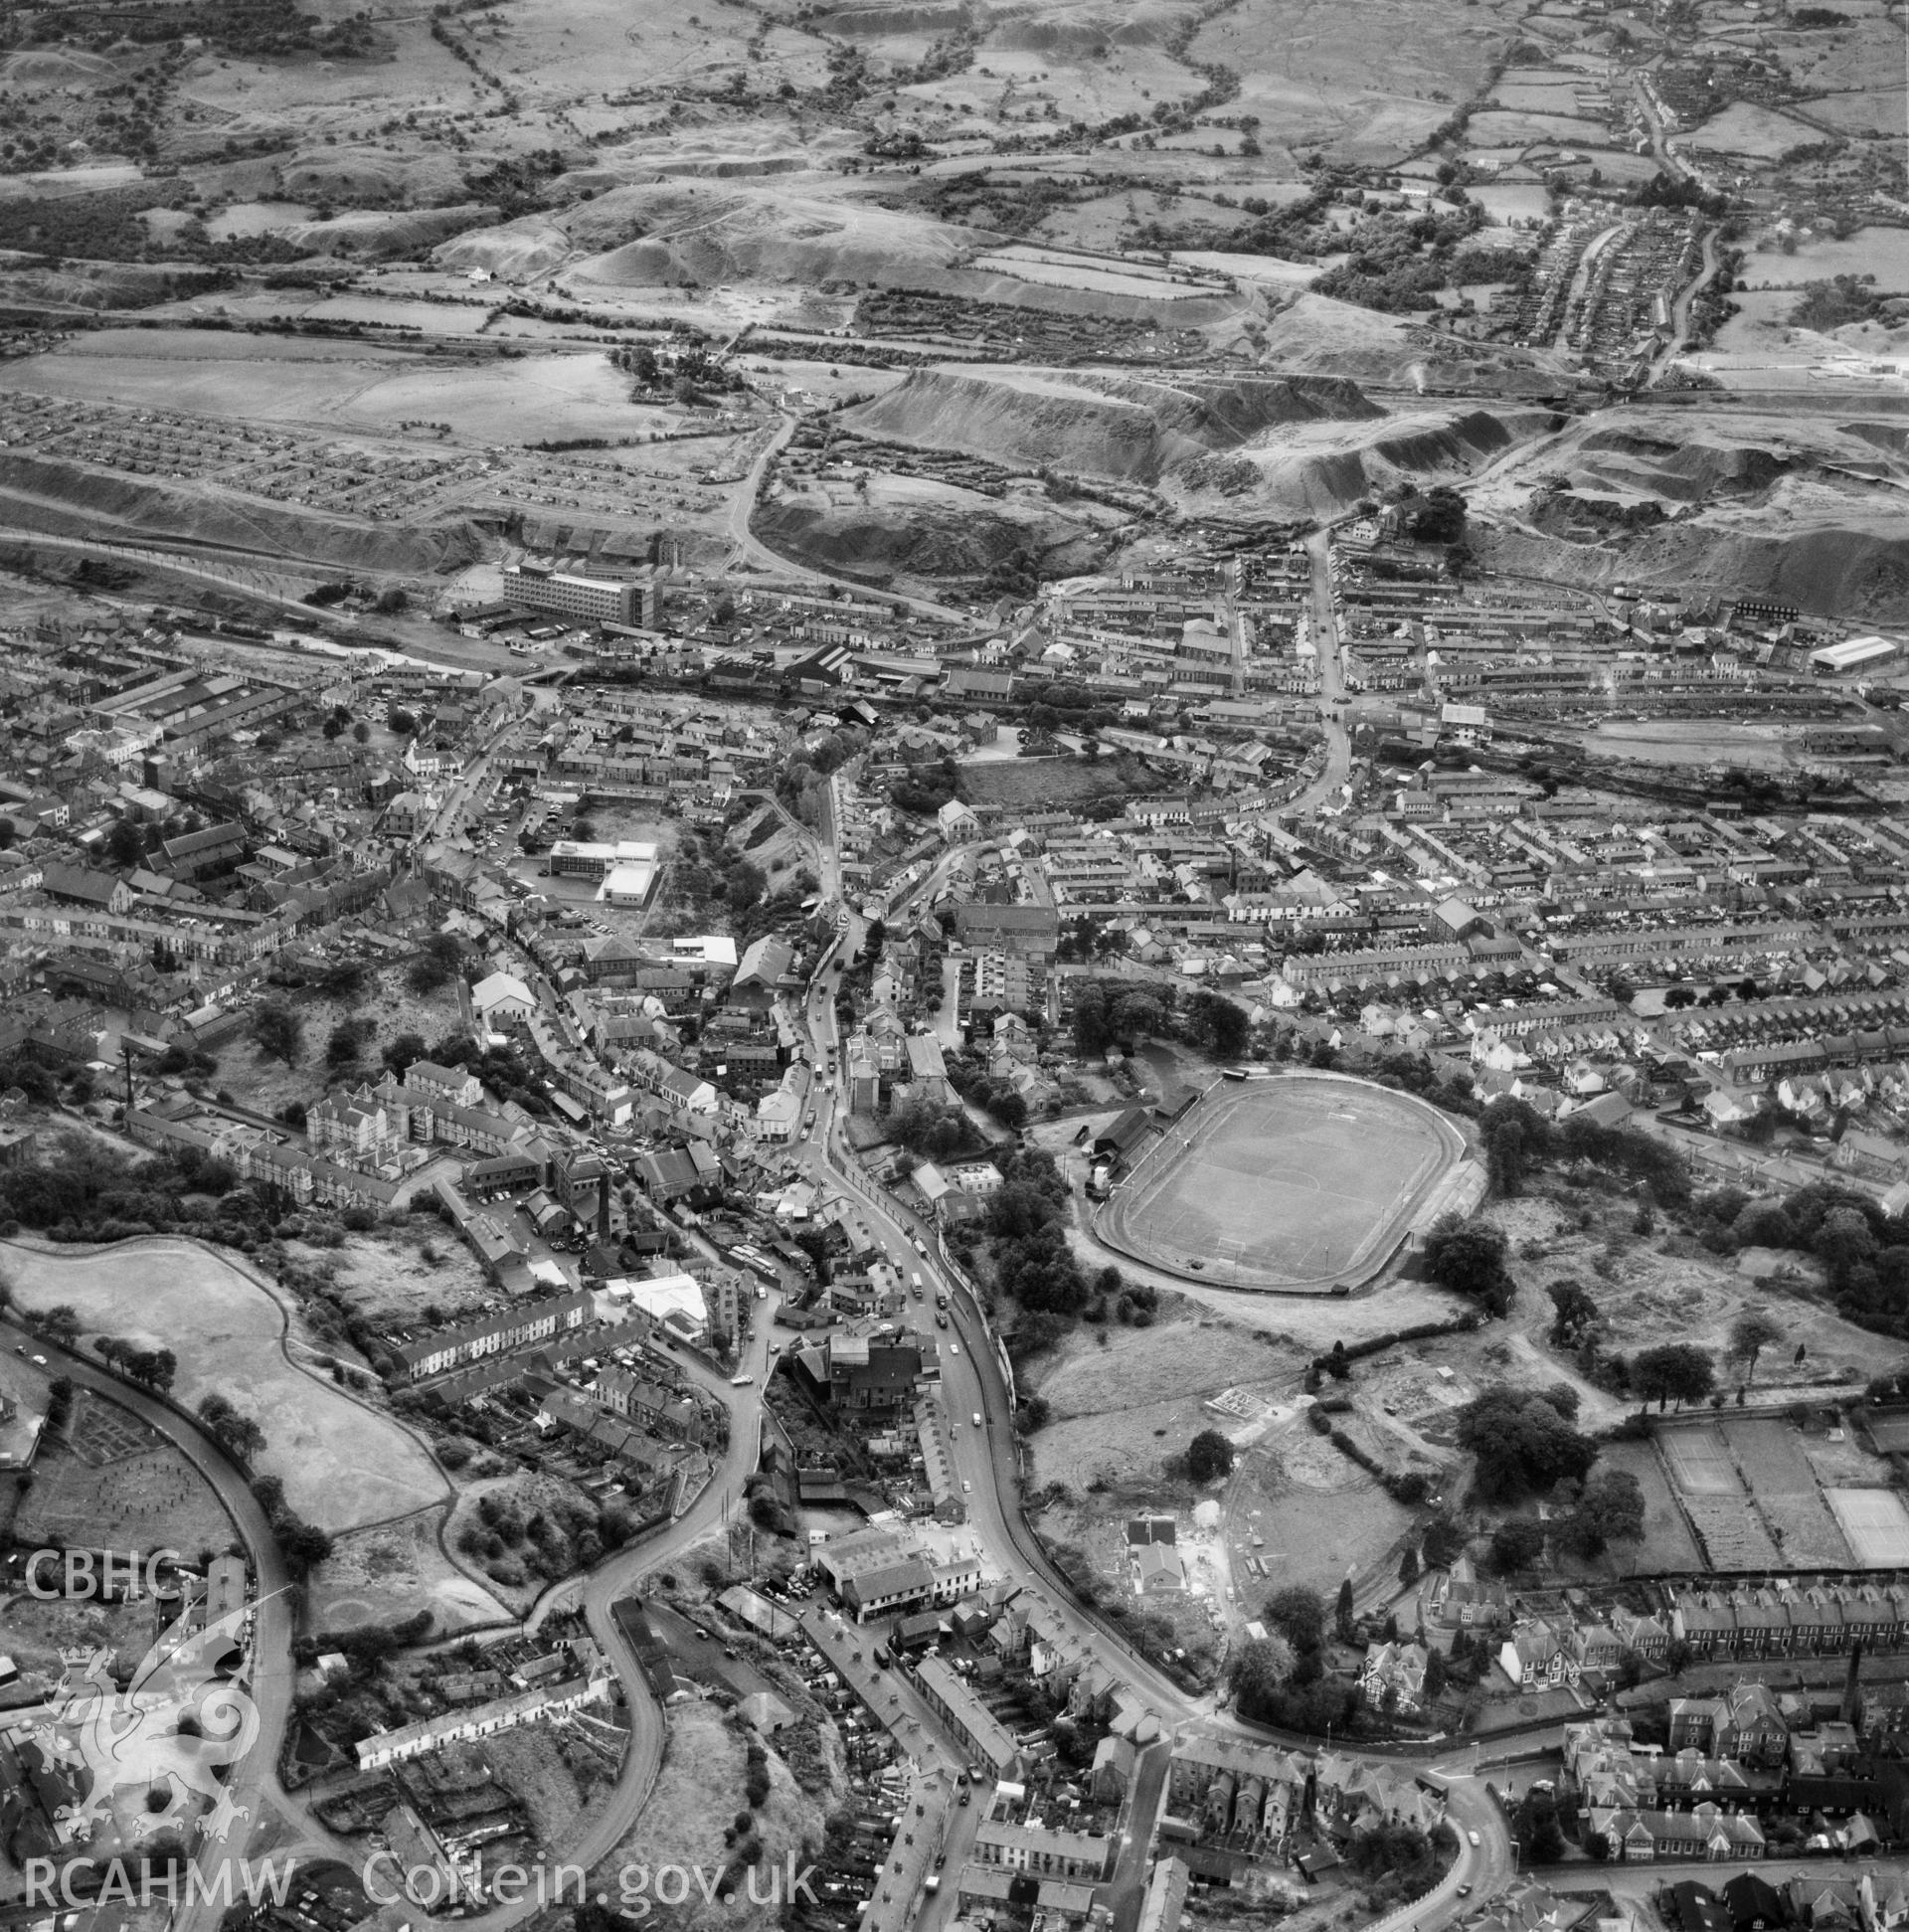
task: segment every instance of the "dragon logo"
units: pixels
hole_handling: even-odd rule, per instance
[[[122,1691],[112,1680],[108,1650],[63,1651],[64,1670],[38,1734],[53,1759],[80,1772],[85,1794],[59,1814],[80,1841],[114,1819],[114,1799],[123,1795],[139,1808],[129,1823],[134,1836],[145,1837],[186,1822],[200,1800],[210,1802],[203,1829],[216,1841],[248,1815],[216,1775],[243,1760],[260,1733],[260,1717],[253,1698],[236,1678],[219,1674],[219,1665],[238,1651],[242,1670],[250,1664],[242,1636],[250,1608],[244,1606],[201,1627],[183,1619],[160,1636]],[[164,1808],[152,1810],[151,1793],[164,1792]]]

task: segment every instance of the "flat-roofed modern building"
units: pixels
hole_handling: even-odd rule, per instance
[[[644,582],[605,580],[517,565],[507,566],[503,574],[505,595],[513,603],[590,622],[611,622],[652,628],[655,613],[654,585]]]

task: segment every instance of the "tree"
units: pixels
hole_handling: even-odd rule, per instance
[[[1640,1541],[1644,1535],[1646,1504],[1638,1479],[1627,1470],[1604,1470],[1585,1483],[1576,1506],[1565,1519],[1561,1532],[1565,1545],[1583,1558],[1600,1556],[1613,1540]]]
[[[1408,1544],[1402,1554],[1398,1570],[1398,1578],[1402,1585],[1409,1586],[1416,1582],[1420,1574],[1420,1557],[1416,1545]]]
[[[1512,1515],[1495,1525],[1490,1542],[1490,1557],[1493,1567],[1502,1574],[1510,1574],[1533,1567],[1543,1555],[1546,1538],[1543,1524],[1533,1517]]]
[[[1825,1214],[1814,1244],[1815,1255],[1825,1264],[1832,1288],[1838,1293],[1847,1291],[1854,1268],[1872,1260],[1876,1251],[1875,1237],[1863,1212],[1856,1206],[1840,1205]]]
[[[163,1392],[170,1389],[176,1375],[177,1361],[173,1350],[163,1348],[135,1351],[125,1358],[123,1366],[131,1378]]]
[[[1492,1191],[1500,1197],[1510,1198],[1521,1194],[1525,1167],[1525,1144],[1523,1131],[1515,1121],[1503,1121],[1490,1131],[1486,1143],[1488,1178]]]
[[[1449,1513],[1441,1512],[1428,1520],[1423,1533],[1423,1561],[1429,1568],[1449,1568],[1465,1551],[1469,1538],[1463,1525]]]
[[[1426,1239],[1425,1254],[1430,1277],[1440,1286],[1476,1302],[1490,1316],[1506,1315],[1517,1292],[1505,1266],[1507,1243],[1503,1232],[1485,1222],[1461,1220],[1454,1214],[1440,1219]]]
[[[1228,1681],[1239,1707],[1244,1714],[1253,1715],[1267,1707],[1293,1673],[1295,1660],[1292,1648],[1283,1638],[1271,1637],[1247,1642],[1233,1652],[1228,1665]]]
[[[1207,1429],[1200,1432],[1191,1440],[1186,1455],[1186,1464],[1189,1477],[1195,1483],[1205,1485],[1230,1473],[1234,1460],[1233,1444],[1218,1430]]]
[[[283,1061],[288,1066],[295,1065],[301,1054],[303,1042],[303,1020],[285,999],[276,997],[263,1001],[253,1016],[252,1030],[253,1042],[263,1055]]]
[[[1316,1592],[1302,1586],[1295,1585],[1281,1590],[1269,1599],[1265,1611],[1265,1621],[1285,1636],[1298,1654],[1317,1652],[1322,1645],[1326,1614],[1323,1602]]]
[[[1447,1686],[1449,1672],[1445,1656],[1435,1647],[1429,1647],[1427,1654],[1424,1687],[1426,1699],[1430,1701],[1442,1695]]]
[[[463,956],[461,943],[454,934],[441,932],[433,936],[413,964],[407,976],[411,990],[427,995],[446,984],[461,967]]]
[[[1247,1014],[1227,996],[1202,988],[1188,1000],[1186,1024],[1189,1036],[1219,1059],[1237,1060],[1246,1050],[1250,1028]]]
[[[1117,1037],[1129,1040],[1157,1036],[1165,1026],[1165,1011],[1156,998],[1141,991],[1124,994],[1114,1005],[1109,1016],[1113,1032]]]
[[[113,823],[107,834],[104,847],[104,855],[112,866],[121,870],[129,870],[142,864],[145,854],[145,845],[137,825],[129,819],[119,818]]]
[[[71,1305],[60,1304],[29,1317],[37,1332],[61,1346],[71,1347],[79,1335],[82,1326],[77,1313]]]
[[[1730,1330],[1730,1358],[1746,1363],[1745,1382],[1753,1382],[1758,1357],[1765,1346],[1782,1338],[1783,1328],[1769,1316],[1759,1311],[1750,1311],[1737,1318]]]
[[[1558,1823],[1555,1802],[1549,1792],[1529,1791],[1520,1805],[1514,1821],[1514,1833],[1522,1847],[1525,1859],[1533,1863],[1549,1863],[1559,1861],[1564,1855],[1564,1839]]]
[[[1597,1445],[1574,1428],[1560,1401],[1551,1391],[1533,1392],[1493,1384],[1459,1411],[1457,1439],[1461,1447],[1471,1450],[1475,1458],[1477,1492],[1487,1500],[1510,1500],[1528,1492],[1547,1493],[1561,1480],[1582,1480],[1596,1459]]]
[[[328,1037],[325,1056],[327,1066],[334,1070],[355,1066],[359,1060],[361,1047],[358,1028],[353,1021],[345,1021],[334,1027]]]
[[[233,1460],[245,1468],[263,1449],[266,1440],[262,1431],[253,1419],[244,1415],[223,1395],[213,1392],[202,1398],[198,1408],[199,1418],[213,1437]]]
[[[1548,1338],[1556,1345],[1577,1346],[1587,1330],[1598,1322],[1600,1315],[1597,1303],[1582,1285],[1572,1280],[1562,1279],[1548,1285],[1546,1293],[1553,1302],[1555,1312]]]
[[[404,1032],[394,1037],[386,1046],[382,1057],[384,1066],[399,1079],[412,1064],[428,1058],[430,1049],[427,1041],[417,1032]]]
[[[1680,1407],[1687,1401],[1700,1401],[1710,1394],[1715,1384],[1715,1367],[1708,1352],[1691,1343],[1668,1343],[1640,1351],[1631,1363],[1631,1386],[1646,1408],[1655,1398],[1660,1412],[1673,1398]]]
[[[1342,1642],[1350,1642],[1354,1632],[1356,1609],[1355,1598],[1351,1579],[1349,1575],[1341,1581],[1336,1598],[1334,1616],[1336,1634]]]

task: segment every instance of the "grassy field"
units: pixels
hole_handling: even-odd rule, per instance
[[[1424,1106],[1385,1090],[1347,1082],[1291,1078],[1217,1088],[1142,1159],[1101,1216],[1104,1238],[1160,1268],[1209,1273],[1216,1282],[1263,1288],[1316,1287],[1355,1277],[1384,1257],[1413,1205],[1458,1152],[1458,1137]]]
[[[88,1253],[48,1252],[6,1243],[7,1266],[20,1306],[29,1310],[71,1305],[87,1334],[110,1333],[148,1347],[169,1345],[179,1357],[174,1396],[190,1409],[216,1391],[259,1422],[267,1440],[257,1467],[283,1479],[288,1502],[304,1517],[336,1532],[410,1513],[447,1494],[448,1485],[420,1445],[392,1422],[290,1364],[282,1346],[283,1318],[278,1303],[234,1264],[187,1241],[136,1240]]]
[[[1909,291],[1909,230],[1889,228],[1863,228],[1841,241],[1826,237],[1801,244],[1791,254],[1775,248],[1760,248],[1746,257],[1742,279],[1752,291],[1766,283],[1788,288],[1800,288],[1807,282],[1845,273],[1875,273],[1877,286],[1884,290]]]
[[[1740,158],[1773,161],[1791,148],[1821,139],[1819,131],[1794,118],[1753,103],[1738,101],[1691,132],[1688,144]]]
[[[1626,1572],[1648,1574],[1702,1571],[1705,1563],[1652,1445],[1645,1442],[1613,1443],[1600,1452],[1599,1468],[1630,1473],[1639,1483],[1646,1503],[1645,1536],[1636,1547],[1620,1547],[1616,1559]]]
[[[1029,1385],[1047,1401],[1052,1421],[1030,1444],[1032,1481],[1042,1487],[1057,1482],[1084,1493],[1097,1484],[1106,1486],[1116,1503],[1128,1493],[1149,1494],[1162,1479],[1162,1464],[1205,1426],[1235,1427],[1205,1410],[1206,1399],[1232,1387],[1244,1387],[1271,1404],[1294,1401],[1305,1358],[1281,1337],[1253,1331],[1188,1304],[1168,1304],[1152,1327],[1083,1327],[1070,1334],[1029,1373]]]
[[[1233,1489],[1227,1523],[1232,1568],[1244,1601],[1254,1588],[1243,1557],[1254,1554],[1273,1572],[1266,1591],[1296,1583],[1319,1590],[1329,1601],[1343,1578],[1388,1562],[1394,1546],[1412,1526],[1417,1512],[1393,1501],[1372,1478],[1332,1446],[1297,1421],[1281,1427],[1247,1455]]]

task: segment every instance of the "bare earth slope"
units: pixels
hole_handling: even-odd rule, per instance
[[[879,399],[844,414],[845,425],[867,436],[982,454],[1011,465],[1050,466],[1113,479],[1154,483],[1168,469],[1216,451],[1235,448],[1276,425],[1365,421],[1382,415],[1352,383],[1330,379],[1242,378],[1180,382],[1099,372],[994,366],[980,370],[944,366],[917,372]]]
[[[1632,581],[1704,587],[1736,595],[1769,596],[1815,613],[1842,612],[1874,621],[1898,621],[1909,613],[1909,527],[1902,484],[1909,479],[1909,454],[1898,423],[1831,423],[1803,415],[1643,407],[1573,421],[1556,436],[1539,439],[1496,469],[1474,503],[1503,527],[1488,542],[1489,555],[1506,566],[1584,583]],[[1641,510],[1663,521],[1621,531],[1615,514]]]

